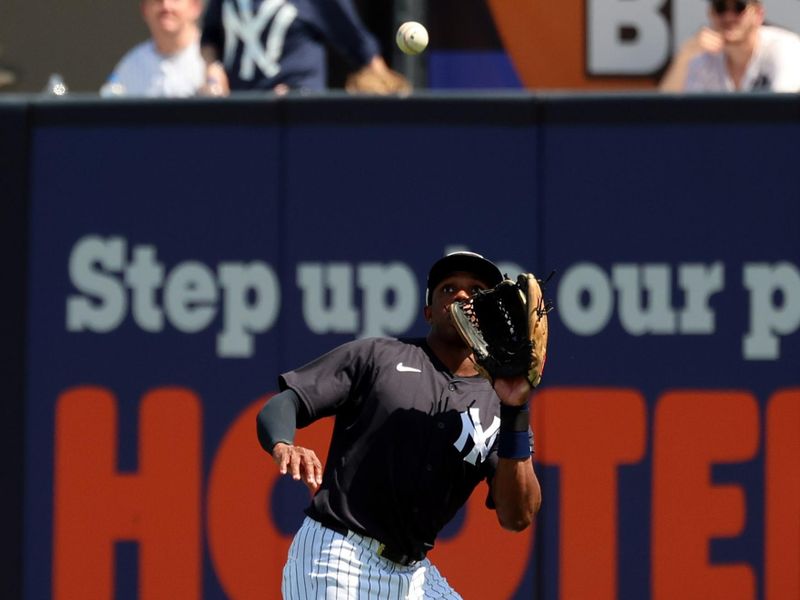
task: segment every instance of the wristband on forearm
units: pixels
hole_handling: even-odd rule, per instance
[[[509,406],[501,404],[500,427],[498,442],[498,454],[499,458],[524,459],[531,457],[531,442],[529,432],[529,424],[530,414],[527,404],[520,406]]]

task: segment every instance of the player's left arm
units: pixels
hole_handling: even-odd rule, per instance
[[[541,488],[534,470],[530,451],[525,457],[524,442],[518,444],[515,452],[514,437],[509,445],[508,431],[519,439],[527,435],[527,429],[522,433],[523,422],[527,425],[527,404],[531,389],[530,384],[525,376],[510,378],[497,378],[494,383],[495,390],[504,408],[501,419],[500,445],[508,450],[499,453],[498,465],[491,483],[491,492],[499,522],[503,528],[515,531],[522,531],[532,523],[541,505]],[[513,457],[504,457],[503,454],[511,454]],[[509,422],[510,418],[517,422]]]

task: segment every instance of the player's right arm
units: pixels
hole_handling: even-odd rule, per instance
[[[282,474],[287,474],[296,480],[302,480],[312,492],[316,492],[322,482],[322,464],[313,450],[294,445],[295,429],[306,427],[321,418],[336,415],[344,407],[353,408],[353,389],[359,385],[361,375],[372,358],[375,344],[380,342],[378,338],[356,340],[343,344],[297,369],[281,374],[278,379],[278,385],[281,392],[272,397],[257,415],[257,431],[260,445],[272,455]]]
[[[297,425],[297,414],[301,404],[296,392],[289,388],[271,398],[259,412],[257,416],[257,435],[262,448],[272,455],[282,475],[289,475],[296,480],[302,480],[312,493],[316,492],[322,481],[322,464],[314,451],[294,444],[294,437]]]

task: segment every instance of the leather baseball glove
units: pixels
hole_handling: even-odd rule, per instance
[[[545,362],[548,333],[547,314],[552,307],[543,300],[542,282],[529,272],[518,276],[516,281],[506,279],[491,289],[479,291],[467,300],[450,304],[450,311],[455,327],[467,345],[472,349],[474,362],[479,373],[493,382],[495,378],[525,375],[534,388],[540,383]]]

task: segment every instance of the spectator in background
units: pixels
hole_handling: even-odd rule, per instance
[[[198,21],[202,12],[202,0],[141,0],[140,6],[143,18],[151,34],[151,38],[128,51],[114,69],[107,83],[100,92],[104,95],[121,95],[159,97],[189,97],[206,90],[206,68],[200,53],[200,33]]]
[[[344,87],[350,92],[386,94],[409,91],[410,85],[402,75],[389,68],[381,55],[377,41],[362,23],[351,0],[209,0],[203,23],[202,52],[208,66],[209,78],[214,78],[222,67],[228,78],[222,84],[223,90],[271,90],[281,93],[291,90],[321,91],[327,88],[327,46],[333,47],[352,68]]]
[[[751,91],[800,92],[800,36],[780,28],[764,25],[764,8],[760,0],[709,0],[709,27],[705,27],[683,45],[662,78],[659,89],[668,92],[706,92]]]

